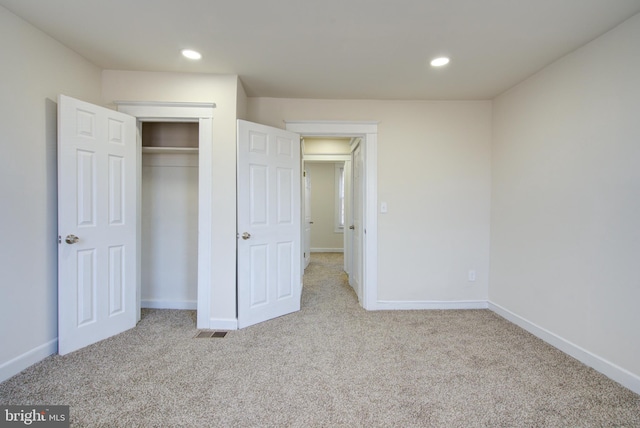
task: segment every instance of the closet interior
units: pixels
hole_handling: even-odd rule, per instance
[[[196,309],[197,296],[198,224],[198,151],[199,123],[181,122],[142,122],[141,225],[141,308]]]

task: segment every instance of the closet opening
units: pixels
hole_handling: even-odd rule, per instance
[[[198,222],[199,198],[199,122],[157,122],[141,122],[141,156],[140,221],[141,231],[140,254],[140,308],[196,310],[198,291]]]

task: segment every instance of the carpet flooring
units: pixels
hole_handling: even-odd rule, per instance
[[[559,351],[488,310],[444,311],[404,311],[366,312],[360,306],[341,269],[342,254],[314,254],[307,270],[300,312],[227,334],[225,338],[196,339],[195,312],[176,310],[144,310],[142,319],[136,328],[66,356],[53,355],[0,384],[0,404],[70,404],[72,426],[77,427],[640,427],[640,396]]]

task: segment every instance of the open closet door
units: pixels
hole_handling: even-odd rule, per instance
[[[242,328],[299,310],[302,282],[300,256],[301,237],[300,216],[301,191],[300,186],[300,138],[298,134],[250,122],[238,120],[238,163],[238,327]]]
[[[58,336],[59,354],[65,354],[124,331],[135,326],[137,317],[136,298],[136,175],[137,162],[136,141],[136,119],[131,116],[61,95],[58,99],[58,259],[59,267],[58,290]]]

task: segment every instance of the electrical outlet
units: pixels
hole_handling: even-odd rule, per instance
[[[475,282],[476,280],[476,271],[474,270],[469,270],[468,273],[468,281],[471,282]]]

